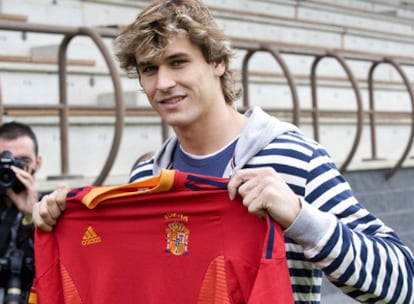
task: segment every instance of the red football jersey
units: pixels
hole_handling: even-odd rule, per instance
[[[37,303],[43,304],[70,303],[144,303],[148,304],[183,303],[265,303],[282,304],[293,303],[292,289],[286,260],[284,239],[280,226],[269,219],[262,219],[249,213],[239,199],[229,200],[226,179],[185,173],[173,170],[163,170],[160,175],[130,184],[115,186],[89,186],[72,190],[67,196],[67,208],[51,234],[36,230],[35,251],[36,275],[33,290],[37,296]]]

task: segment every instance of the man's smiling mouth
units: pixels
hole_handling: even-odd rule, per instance
[[[179,97],[174,97],[161,100],[160,103],[163,104],[175,104],[181,101],[186,97],[184,96],[177,96]]]

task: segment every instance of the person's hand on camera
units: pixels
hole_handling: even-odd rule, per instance
[[[38,202],[33,206],[33,221],[35,225],[40,229],[46,232],[50,232],[56,224],[58,219],[66,207],[66,197],[69,190],[68,186],[65,184],[59,184],[58,188],[50,194],[46,195]]]
[[[9,198],[24,215],[28,219],[32,219],[32,210],[33,206],[38,200],[38,188],[37,184],[33,175],[23,169],[15,166],[11,166],[11,169],[14,173],[16,177],[21,183],[24,187],[24,190],[18,193],[17,193],[11,188],[6,189],[6,194]]]
[[[296,194],[290,189],[286,183],[274,169],[262,167],[253,169],[241,169],[233,176],[228,185],[230,199],[234,199],[237,193],[241,195],[244,205],[248,208],[249,212],[256,214],[260,216],[264,216],[266,212],[285,229],[290,226],[296,218],[300,211],[301,207],[300,201]]]

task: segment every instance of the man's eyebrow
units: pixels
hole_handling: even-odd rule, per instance
[[[188,57],[190,56],[186,53],[182,52],[177,52],[179,53],[175,53],[170,55],[166,57],[166,60],[172,60],[182,58]]]
[[[175,60],[177,59],[189,57],[189,56],[187,53],[183,52],[177,52],[179,53],[174,53],[165,57],[164,60],[169,61]],[[144,66],[153,65],[154,63],[150,61],[138,61],[136,65],[138,68]]]
[[[138,61],[136,65],[138,69],[139,68],[143,66],[147,66],[151,64],[149,61],[140,61],[139,63]]]

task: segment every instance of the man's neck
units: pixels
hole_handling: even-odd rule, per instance
[[[176,128],[175,131],[182,148],[187,152],[196,155],[206,155],[211,154],[221,149],[227,145],[240,135],[247,121],[246,117],[235,110],[228,106],[227,110],[222,112],[218,115],[212,116],[212,119],[204,121],[185,129]]]

